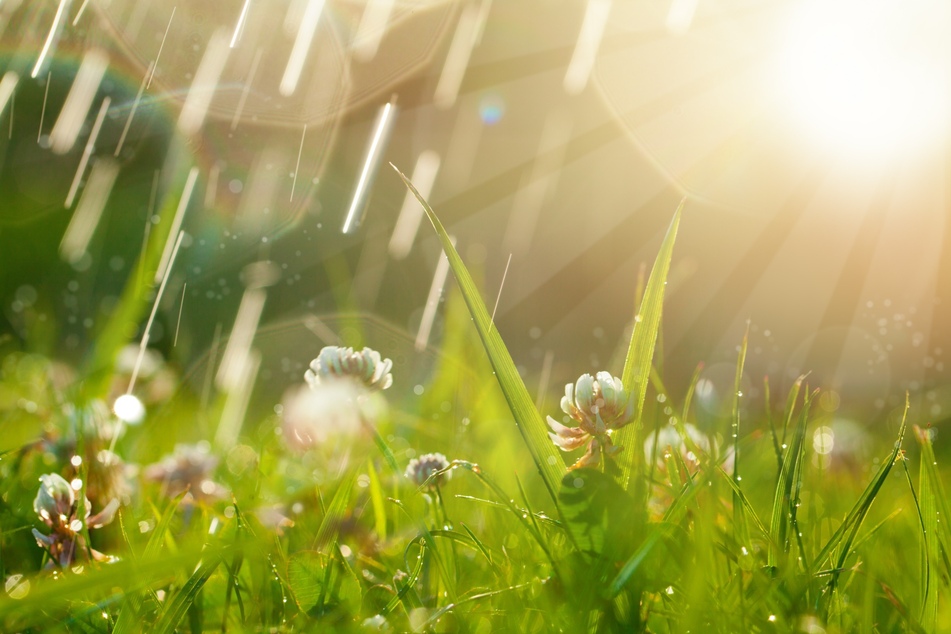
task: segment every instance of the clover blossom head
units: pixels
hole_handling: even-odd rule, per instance
[[[585,373],[574,383],[568,383],[565,388],[565,394],[561,401],[561,410],[578,425],[566,426],[549,416],[548,424],[552,431],[549,435],[555,445],[565,451],[571,451],[587,445],[588,451],[571,468],[598,465],[601,452],[614,453],[620,449],[612,445],[609,432],[619,429],[631,421],[631,400],[619,378],[603,370],[594,376]]]
[[[446,457],[440,453],[429,453],[413,459],[409,463],[405,471],[405,476],[418,486],[424,485],[432,475],[448,468],[450,464]],[[429,482],[429,486],[434,488],[445,483],[451,476],[450,472],[440,473],[436,478]]]
[[[362,351],[354,351],[351,347],[326,346],[310,364],[309,368],[305,373],[305,379],[312,389],[329,380],[348,378],[355,380],[370,390],[385,390],[392,385],[392,360],[382,359],[380,353],[365,346]]]
[[[82,532],[84,528],[95,529],[111,522],[119,505],[118,500],[114,499],[97,514],[91,515],[90,502],[85,500],[84,511],[81,516],[75,490],[73,486],[58,474],[53,473],[40,476],[40,484],[33,506],[39,518],[50,530],[49,534],[44,534],[34,528],[32,532],[39,546],[50,553],[50,565],[59,565],[65,567],[70,566],[78,555],[84,555],[87,550]],[[89,548],[94,559],[102,561],[110,558]]]

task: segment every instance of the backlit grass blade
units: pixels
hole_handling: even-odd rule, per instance
[[[622,377],[624,387],[634,402],[633,422],[619,430],[616,444],[628,449],[620,454],[621,484],[626,490],[633,468],[642,455],[636,448],[637,433],[640,426],[644,404],[661,318],[665,287],[675,241],[686,198],[677,208],[655,261],[641,301],[634,318],[634,326],[625,361]]]
[[[514,417],[516,425],[542,477],[550,495],[557,506],[557,493],[565,470],[563,461],[548,435],[548,427],[536,408],[494,323],[470,274],[434,211],[409,180],[394,166],[401,179],[418,200],[437,233],[494,371],[508,405]],[[644,379],[646,385],[646,373]]]
[[[793,513],[792,500],[792,492],[796,467],[802,460],[802,455],[805,450],[804,441],[812,395],[806,394],[797,426],[788,446],[785,447],[780,474],[775,487],[771,517],[768,562],[770,568],[776,567],[780,562],[780,556],[788,552],[787,536],[789,525],[787,518]],[[804,377],[800,376],[792,388],[787,405],[786,421],[792,418],[801,383]]]
[[[186,492],[182,493],[171,500],[162,514],[148,541],[142,556],[147,561],[158,557],[162,546],[166,540],[169,527],[177,509]],[[113,634],[123,634],[127,632],[136,632],[141,625],[137,622],[137,614],[141,605],[141,598],[136,592],[126,594],[126,600],[119,613]]]
[[[213,573],[221,563],[223,558],[221,549],[209,549],[204,555],[194,572],[182,588],[171,600],[154,630],[160,634],[167,634],[173,632],[181,619],[193,604],[199,593]]]
[[[871,506],[896,461],[904,458],[901,446],[906,429],[909,404],[907,395],[898,436],[893,450],[868,485],[862,495],[849,512],[845,519],[814,560],[813,569],[817,569],[838,549],[837,563],[832,567],[838,571],[833,574],[830,583],[830,588],[834,589],[838,579],[839,571],[843,568],[845,561],[852,552],[852,546],[857,533]]]
[[[939,475],[931,439],[931,430],[914,427],[915,435],[921,447],[919,478],[919,508],[921,515],[925,551],[924,563],[929,575],[924,579],[921,624],[926,631],[936,631],[939,582],[938,567],[941,560],[941,541],[945,540],[945,548],[948,543],[947,538],[951,529],[947,524],[947,501]],[[938,523],[939,515],[946,518],[945,523]]]
[[[82,574],[61,575],[57,578],[50,577],[33,579],[29,594],[19,600],[0,595],[0,620],[16,615],[20,626],[27,627],[32,623],[47,622],[50,616],[78,601],[119,588],[126,592],[133,592],[146,586],[168,583],[180,573],[182,566],[193,565],[199,553],[194,550],[184,551],[154,559],[124,560],[87,570]]]
[[[314,544],[314,550],[323,551],[324,547],[328,545],[336,535],[342,520],[345,515],[352,488],[356,479],[357,471],[355,467],[351,467],[341,481],[330,504],[327,508],[317,533]]]
[[[745,497],[740,489],[739,484],[742,478],[739,474],[740,456],[739,447],[740,425],[740,405],[742,380],[747,352],[749,336],[749,321],[738,353],[735,375],[732,412],[731,431],[733,442],[733,472],[731,481],[733,492],[734,539],[743,548],[750,552],[750,544],[749,533],[744,509],[748,509],[752,514],[752,508],[743,504]]]

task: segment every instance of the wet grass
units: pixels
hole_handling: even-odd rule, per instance
[[[458,285],[449,292],[439,353],[421,391],[361,391],[344,414],[312,402],[306,429],[323,435],[295,450],[290,396],[275,414],[247,422],[236,443],[196,445],[162,461],[172,444],[202,442],[228,407],[227,393],[203,402],[201,391],[184,383],[154,399],[142,426],[119,426],[104,404],[130,381],[117,358],[130,330],[147,312],[149,291],[136,274],[84,369],[75,371],[5,341],[0,397],[5,435],[0,470],[0,562],[6,585],[0,604],[3,631],[162,632],[238,631],[603,632],[941,631],[951,618],[948,606],[949,548],[948,504],[929,429],[905,433],[917,417],[906,405],[888,417],[889,442],[865,454],[833,449],[834,411],[820,406],[822,392],[802,377],[773,403],[768,383],[761,403],[740,394],[747,340],[740,342],[735,384],[723,386],[721,416],[711,416],[709,390],[697,391],[702,369],[689,385],[665,388],[655,357],[667,274],[681,213],[677,210],[632,317],[634,327],[622,368],[577,368],[577,373],[621,370],[623,417],[600,429],[605,401],[597,412],[537,407],[482,299],[482,294],[432,209],[420,198],[449,258]],[[592,420],[591,438],[600,442],[586,467],[568,470],[582,450],[564,456],[549,439],[548,415],[569,426]],[[51,500],[37,498],[39,475],[59,473],[75,493]],[[96,514],[115,498],[123,504],[111,524],[95,529],[84,521],[86,497]],[[49,558],[33,534],[72,539],[65,566]],[[405,474],[411,458],[438,451],[448,459],[441,471]],[[157,232],[140,265],[151,271],[166,237]],[[136,394],[147,400],[161,369],[140,377]]]

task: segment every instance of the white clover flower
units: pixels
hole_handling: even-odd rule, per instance
[[[588,450],[570,469],[598,465],[602,452],[613,453],[620,449],[612,445],[609,432],[621,428],[631,421],[631,400],[623,387],[621,379],[603,370],[597,373],[596,378],[584,373],[574,384],[566,384],[565,395],[561,401],[561,409],[578,425],[566,426],[549,416],[547,422],[552,431],[549,435],[554,444],[565,452],[587,446]]]
[[[408,465],[405,471],[405,476],[418,486],[422,486],[433,474],[448,468],[450,464],[446,457],[440,453],[430,453],[411,460]],[[429,486],[435,487],[443,484],[451,478],[451,472],[448,472],[438,475],[434,480],[430,482]]]
[[[327,346],[322,349],[317,358],[313,360],[305,374],[305,380],[313,388],[329,380],[348,378],[354,379],[370,390],[384,390],[390,387],[393,381],[391,372],[392,363],[391,359],[382,359],[380,353],[365,346],[362,351],[356,352],[352,349],[335,346]]]
[[[284,436],[291,445],[303,450],[324,444],[332,438],[356,436],[362,430],[361,402],[360,404],[361,390],[354,382],[341,380],[326,380],[310,388],[303,386],[293,388],[286,393],[283,399],[282,415]]]

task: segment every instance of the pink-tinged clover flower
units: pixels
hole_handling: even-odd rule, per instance
[[[418,486],[423,486],[428,480],[430,487],[434,488],[440,486],[450,479],[452,473],[448,472],[442,473],[431,481],[428,479],[434,474],[448,468],[450,464],[446,457],[440,453],[423,454],[419,458],[415,458],[410,461],[405,471],[405,476]]]
[[[48,567],[58,565],[65,568],[70,566],[77,556],[87,554],[87,547],[82,532],[85,527],[92,529],[98,528],[111,522],[119,505],[118,500],[113,500],[97,514],[91,515],[90,502],[85,499],[84,514],[80,517],[78,501],[73,486],[59,475],[54,473],[40,476],[40,486],[33,504],[34,510],[40,519],[50,530],[50,534],[44,534],[34,528],[32,532],[39,546],[47,550],[50,556]],[[109,561],[113,559],[92,549],[88,549],[95,561]]]
[[[328,346],[322,349],[317,358],[313,360],[305,374],[305,380],[313,388],[329,380],[348,378],[356,380],[368,389],[375,390],[385,390],[392,385],[392,360],[382,358],[378,351],[365,347],[359,353],[348,347]]]
[[[574,383],[566,384],[565,395],[561,401],[561,410],[578,425],[570,426],[564,425],[549,416],[548,424],[552,431],[548,434],[555,445],[565,451],[571,451],[587,445],[587,451],[570,469],[597,466],[602,453],[614,454],[621,449],[611,442],[611,433],[629,423],[631,418],[631,401],[622,384],[622,380],[603,370],[594,377],[585,373]]]

